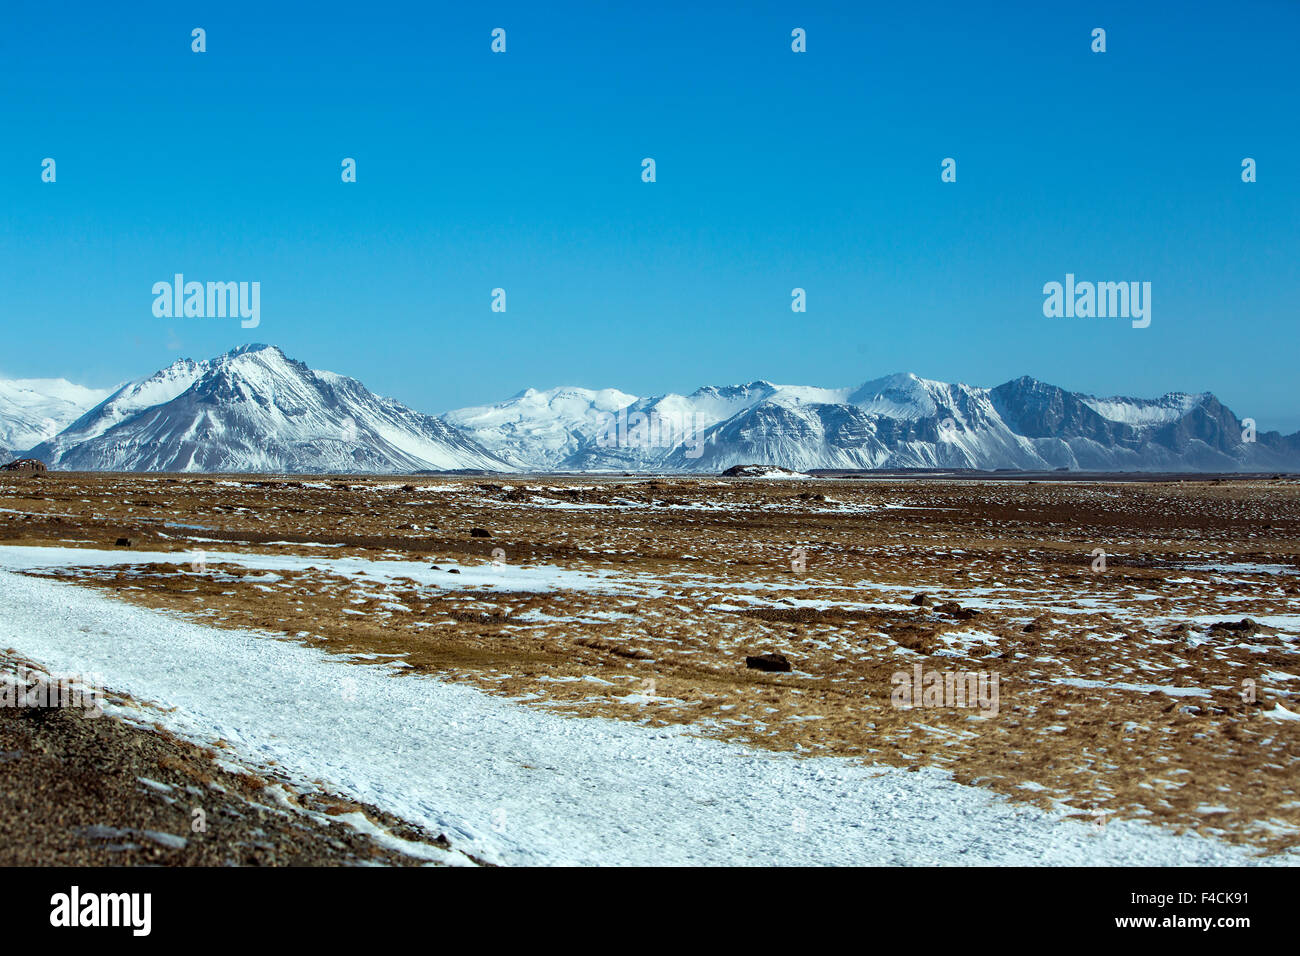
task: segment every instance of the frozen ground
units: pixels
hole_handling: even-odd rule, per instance
[[[1122,820],[1094,827],[952,782],[941,770],[872,768],[841,758],[794,758],[693,736],[689,732],[594,718],[565,718],[436,678],[400,673],[390,665],[361,663],[254,631],[211,628],[64,584],[0,570],[0,644],[40,661],[56,673],[98,676],[109,686],[163,707],[159,720],[177,732],[203,742],[222,737],[250,765],[272,763],[306,781],[318,780],[449,837],[455,847],[494,862],[514,864],[996,864],[1227,865],[1257,862],[1247,847]],[[10,570],[42,558],[0,547]],[[1295,864],[1292,852],[1264,862]]]
[[[53,547],[8,546],[0,548],[0,568],[25,569],[54,569],[64,567],[113,567],[151,563],[174,564],[181,567],[192,565],[201,553],[205,562],[214,566],[232,564],[253,570],[273,571],[300,571],[313,568],[377,584],[387,584],[404,579],[426,587],[459,590],[480,589],[522,592],[587,591],[616,592],[627,589],[610,572],[579,572],[556,567],[482,564],[461,566],[456,562],[443,560],[437,571],[426,561],[376,560],[355,557],[333,558],[270,553],[175,551],[73,549]],[[445,568],[457,567],[457,576],[451,578]]]

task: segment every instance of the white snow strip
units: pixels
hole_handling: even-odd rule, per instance
[[[1212,693],[1206,689],[1155,684],[1143,684],[1123,682],[1109,682],[1077,678],[1058,677],[1052,679],[1052,683],[1083,688],[1097,688],[1121,690],[1143,693],[1160,693],[1177,697],[1209,697]]]
[[[299,571],[315,568],[347,577],[388,584],[406,578],[417,584],[451,590],[476,588],[544,593],[560,590],[609,591],[623,590],[608,571],[579,572],[548,565],[523,566],[506,564],[457,565],[454,561],[430,556],[429,561],[375,560],[352,557],[339,558],[266,553],[262,554],[215,551],[203,555],[208,570],[231,564],[253,570],[278,571]],[[79,567],[110,567],[154,563],[189,567],[196,557],[193,551],[107,550],[17,546],[0,548],[0,569],[22,570]],[[458,566],[459,576],[449,576],[447,567]],[[438,564],[442,570],[434,570],[430,564]]]

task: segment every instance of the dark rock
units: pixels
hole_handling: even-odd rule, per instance
[[[911,599],[910,604],[917,606],[925,606],[931,603],[928,594],[923,592],[916,595]]]
[[[449,570],[448,568],[448,573],[454,574],[458,574],[460,573],[459,569],[454,568],[450,568]]]
[[[960,620],[968,620],[979,616],[979,612],[975,610],[963,608],[954,601],[949,601],[938,605],[934,608],[937,612],[954,617]]]
[[[1251,636],[1259,631],[1259,624],[1248,617],[1236,622],[1229,621],[1217,622],[1210,626],[1210,631],[1226,631],[1238,634],[1242,636]]]
[[[751,656],[746,656],[746,668],[772,672],[789,672],[793,668],[785,656],[779,653],[771,652],[766,654]]]
[[[751,464],[733,466],[722,472],[720,476],[729,477],[765,477],[778,474],[794,476],[798,476],[800,473],[779,466]]]
[[[491,533],[487,530],[482,528],[472,528],[470,533],[472,537],[491,537]]]
[[[16,460],[0,466],[0,470],[36,474],[45,472],[47,468],[46,464],[38,459],[28,458]]]
[[[121,547],[132,547],[132,542],[129,538],[121,537],[116,540],[116,546]]]

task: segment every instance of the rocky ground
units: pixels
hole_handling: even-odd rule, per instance
[[[111,714],[92,706],[54,708],[22,705],[0,707],[0,865],[37,866],[161,865],[311,866],[324,865],[413,865],[439,861],[447,840],[417,831],[388,814],[318,790],[304,791],[287,782],[233,765],[218,747],[200,747],[149,723],[149,708],[110,690]],[[5,652],[0,655],[0,669],[12,688],[18,676],[26,686],[36,664]],[[376,830],[394,839],[374,838]]]

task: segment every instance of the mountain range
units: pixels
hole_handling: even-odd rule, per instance
[[[67,470],[322,473],[399,473],[428,470],[545,471],[667,471],[715,473],[736,465],[761,464],[796,469],[945,468],[1114,471],[1300,471],[1300,433],[1254,432],[1210,393],[1170,393],[1158,398],[1094,397],[1023,377],[992,388],[938,382],[902,372],[843,389],[766,383],[703,387],[688,395],[635,396],[615,389],[526,389],[506,401],[429,416],[371,392],[353,378],[308,368],[272,346],[250,344],[204,362],[182,359],[155,374],[105,394],[55,379],[0,383],[0,444]]]
[[[945,383],[899,373],[846,389],[777,385],[764,381],[725,387],[706,386],[690,394],[634,399],[619,411],[619,428],[610,430],[606,408],[628,396],[573,388],[523,392],[504,403],[450,412],[443,417],[517,468],[541,470],[617,470],[719,472],[735,465],[766,464],[797,470],[929,468],[1119,471],[1267,471],[1300,469],[1300,433],[1285,437],[1275,432],[1253,434],[1211,394],[1170,393],[1157,399],[1099,398],[1069,391],[1026,376],[992,388]],[[661,431],[683,440],[658,442],[653,425],[658,420]]]

